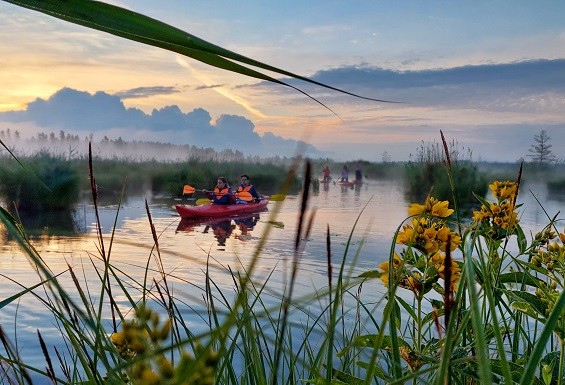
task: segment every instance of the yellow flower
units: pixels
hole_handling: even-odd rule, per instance
[[[408,210],[408,214],[412,216],[413,215],[419,215],[423,214],[426,210],[426,207],[427,206],[416,203],[412,203]]]
[[[508,181],[502,182],[498,181],[494,181],[489,187],[495,197],[500,200],[510,199],[514,198],[517,192],[517,182]]]
[[[448,206],[449,202],[447,201],[436,201],[436,202],[432,207],[431,214],[434,216],[445,218],[450,216],[454,211],[453,209],[449,209]]]
[[[437,234],[437,238],[440,242],[440,250],[446,252],[448,238],[450,237],[450,250],[453,251],[461,244],[461,237],[454,232],[452,232],[446,225],[438,230]]]
[[[489,218],[489,214],[485,212],[484,207],[485,206],[481,207],[481,210],[473,212],[473,218],[472,216],[473,221],[479,223]]]
[[[438,252],[431,256],[429,261],[432,266],[437,270],[438,274],[441,279],[445,279],[445,271],[446,267],[445,260],[445,254]],[[455,291],[461,275],[461,270],[458,264],[452,259],[451,262],[451,288]]]
[[[414,229],[409,225],[404,225],[403,227],[403,231],[400,231],[397,237],[397,243],[399,244],[403,244],[408,245],[412,242],[414,235]]]
[[[422,290],[422,284],[420,280],[422,276],[419,272],[413,272],[411,275],[404,278],[400,280],[399,286],[410,290],[416,293],[420,293]]]
[[[120,346],[124,344],[125,342],[125,333],[123,332],[115,332],[117,333],[112,333],[111,338],[112,343],[117,346]]]
[[[408,210],[409,215],[416,215],[429,214],[436,217],[441,217],[443,218],[448,217],[455,211],[448,208],[449,202],[447,201],[440,201],[432,197],[428,197],[424,205],[419,204],[415,203],[411,204]]]
[[[383,271],[380,277],[381,281],[383,282],[385,286],[388,286],[389,280],[389,273],[390,267],[388,259],[387,261],[383,262],[379,264],[379,268]],[[393,259],[393,270],[397,270],[402,267],[403,261],[401,257],[396,253],[395,252]]]
[[[146,368],[142,373],[139,379],[139,384],[142,385],[156,385],[160,383],[161,378],[152,370],[148,368]]]

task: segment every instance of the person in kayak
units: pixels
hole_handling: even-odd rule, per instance
[[[218,177],[216,186],[213,191],[203,190],[204,194],[215,204],[220,204],[227,205],[231,204],[236,203],[236,200],[232,190],[229,186],[226,177]]]
[[[260,200],[261,198],[255,189],[253,185],[250,184],[250,179],[247,174],[243,174],[240,178],[240,184],[235,194],[236,199],[236,203],[247,203]]]

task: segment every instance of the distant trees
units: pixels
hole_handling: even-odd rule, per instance
[[[534,139],[535,143],[531,145],[530,150],[529,148],[530,155],[528,155],[532,160],[532,162],[541,164],[541,165],[555,162],[556,158],[551,149],[552,145],[550,143],[551,138],[545,130],[541,130],[538,135],[534,135]]]

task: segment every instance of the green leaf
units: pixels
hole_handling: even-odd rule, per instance
[[[539,287],[540,283],[544,282],[540,279],[531,275],[531,274],[523,272],[510,272],[512,273],[507,273],[501,274],[498,278],[499,283],[509,283],[524,284],[535,287]]]
[[[357,363],[359,367],[374,374],[377,377],[382,379],[388,383],[391,381],[391,377],[379,366],[371,365],[368,363],[360,361],[357,362]]]
[[[416,320],[417,318],[415,311],[413,306],[409,304],[400,297],[396,297],[397,302],[401,304],[402,306],[406,311],[412,318],[412,319]],[[397,316],[400,317],[400,315]]]
[[[527,240],[522,228],[518,223],[515,227],[515,233],[517,237],[517,243],[519,250],[520,253],[523,254],[527,248]]]
[[[507,362],[507,365],[511,368],[510,373],[512,378],[515,382],[519,382],[520,379],[523,374],[524,370],[524,366],[511,362]],[[491,359],[491,366],[493,373],[502,376],[503,374],[501,361],[498,359]],[[531,384],[534,385],[545,385],[541,380],[534,376],[533,375]]]
[[[478,201],[490,211],[490,202],[489,202],[484,198],[478,195],[473,192],[473,194]]]
[[[28,293],[39,287],[52,280],[57,276],[54,276],[37,284],[11,296],[1,301],[0,302],[0,309],[19,299],[19,298]],[[9,279],[10,278],[2,274],[5,278]],[[62,274],[61,272],[59,275]]]
[[[368,348],[381,349],[389,351],[392,346],[391,341],[391,337],[387,335],[383,336],[381,346],[375,346],[378,339],[378,335],[374,334],[367,334],[369,335],[358,336],[353,339],[351,347],[364,348]],[[410,349],[410,345],[400,338],[397,338],[397,341],[400,347]]]
[[[379,278],[382,276],[383,272],[378,270],[369,270],[371,271],[366,271],[362,273],[357,277],[360,278],[364,278],[368,279],[375,278]]]
[[[530,303],[523,301],[515,301],[510,305],[516,310],[526,314],[539,321],[543,323],[546,320],[542,317],[540,317],[540,313],[538,313],[534,307]]]
[[[527,304],[527,307],[533,309],[539,315],[543,316],[544,318],[547,310],[547,305],[542,302],[539,297],[535,295],[528,292],[520,291],[503,291],[511,298],[517,299],[516,304],[512,302],[512,306],[520,310],[524,309],[524,305],[518,303],[523,303]],[[530,315],[530,313],[526,313]]]
[[[336,380],[341,381],[341,383],[353,385],[361,385],[365,383],[364,380],[357,377],[351,375],[345,372],[335,369],[333,369],[332,372],[333,376]]]

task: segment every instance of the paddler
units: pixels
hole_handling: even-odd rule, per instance
[[[250,184],[250,177],[246,174],[240,175],[240,184],[235,194],[236,199],[236,203],[248,203],[255,200],[256,201],[260,200],[261,198],[257,192],[252,184]]]
[[[215,204],[220,204],[227,205],[235,203],[236,200],[234,196],[233,192],[229,186],[226,177],[218,177],[216,186],[213,191],[202,190],[206,194],[207,198],[211,200]]]

